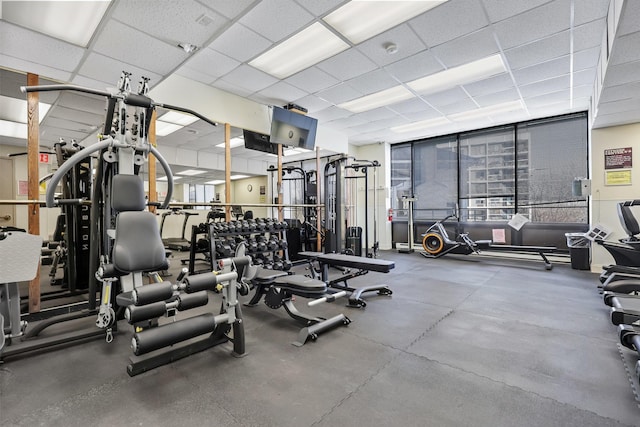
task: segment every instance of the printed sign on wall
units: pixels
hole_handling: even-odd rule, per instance
[[[627,169],[632,167],[632,148],[630,147],[623,148],[609,149],[604,150],[605,164],[605,170],[610,169]]]

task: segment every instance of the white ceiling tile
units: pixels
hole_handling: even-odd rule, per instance
[[[0,55],[4,55],[18,59],[43,65],[52,68],[68,72],[74,70],[80,62],[85,51],[83,48],[16,26],[0,20]],[[35,72],[32,70],[24,70],[26,71]]]
[[[236,18],[239,14],[243,13],[246,9],[255,4],[259,2],[255,0],[235,0],[231,1],[227,0],[197,0],[206,6],[211,9],[231,19]]]
[[[597,66],[600,54],[600,47],[593,47],[593,48],[580,51],[574,53],[574,71],[577,71],[585,69],[593,69]]]
[[[421,113],[429,113],[434,116],[441,115],[430,106],[421,98],[416,98],[408,100],[389,106],[390,109],[400,114]]]
[[[316,67],[311,67],[296,74],[284,80],[284,81],[293,85],[307,92],[312,93],[328,88],[337,84],[340,82],[339,80]]]
[[[463,102],[470,100],[468,96],[465,92],[459,85],[454,88],[436,93],[426,95],[422,95],[422,98],[426,99],[430,104],[437,108],[440,106]]]
[[[366,95],[386,89],[399,85],[398,81],[391,77],[385,70],[378,69],[362,75],[348,81],[346,83],[361,93]]]
[[[105,82],[101,81],[92,79],[78,74],[72,79],[71,83],[80,86],[101,90],[115,89],[119,78],[119,76],[111,76],[111,82]]]
[[[473,97],[485,95],[506,90],[514,86],[512,78],[507,74],[503,74],[476,82],[464,85],[464,89]]]
[[[600,102],[603,103],[632,98],[637,94],[640,93],[640,81],[632,83],[626,85],[612,86],[607,88],[607,90],[603,91],[600,97]]]
[[[90,132],[97,130],[98,128],[94,126],[90,126],[82,123],[74,122],[69,120],[52,117],[48,117],[46,121],[47,125],[46,128],[55,128],[63,130],[69,130],[77,132],[83,135]]]
[[[589,85],[593,87],[595,80],[596,72],[593,68],[591,69],[587,69],[575,72],[574,71],[573,78],[573,86]]]
[[[430,51],[424,51],[415,55],[384,67],[389,73],[401,82],[407,82],[444,70],[444,67],[438,61]]]
[[[570,54],[570,32],[567,30],[554,35],[506,50],[505,55],[509,66],[512,70],[526,67]]]
[[[239,23],[274,42],[277,42],[297,32],[311,22],[315,17],[309,13],[297,4],[293,2],[284,0],[263,0],[240,19]],[[276,21],[278,25],[273,25]]]
[[[482,0],[482,2],[488,15],[490,20],[494,23],[522,13],[535,8],[545,3],[547,3],[551,0],[511,0],[507,1],[501,0]]]
[[[640,67],[640,61],[627,63],[611,66],[608,68],[603,86],[607,87],[620,85],[640,81],[640,74],[638,71]]]
[[[514,88],[508,89],[504,91],[497,92],[477,97],[473,99],[482,107],[487,107],[492,105],[514,101],[521,99],[517,91],[514,86]]]
[[[468,63],[476,60],[485,58],[499,52],[499,49],[494,38],[493,30],[490,28],[485,28],[475,32],[442,44],[431,49],[431,52],[448,68]]]
[[[219,79],[212,83],[211,86],[236,95],[240,96],[247,97],[256,91],[254,91],[240,87],[231,83],[227,82],[222,79]]]
[[[168,74],[189,56],[181,49],[166,43],[111,19],[107,24],[95,44],[94,50],[115,60],[130,64],[134,64],[142,69],[149,70],[155,73],[163,75]],[[128,65],[122,65],[125,69]]]
[[[598,114],[614,114],[623,113],[627,111],[634,111],[632,110],[640,111],[640,99],[636,98],[632,99],[626,99],[612,102],[604,103],[600,104],[598,108]]]
[[[284,82],[279,82],[258,92],[258,95],[266,98],[270,100],[270,104],[281,105],[281,106],[308,95],[307,93],[291,85]]]
[[[640,6],[639,2],[635,1],[624,1],[623,8],[616,35],[620,36],[625,35],[629,33],[638,31],[638,22],[640,22]],[[616,0],[616,4],[620,2]]]
[[[574,2],[574,25],[579,25],[606,17],[609,8],[610,0],[582,0]]]
[[[338,104],[344,102],[363,96],[363,94],[352,87],[344,83],[343,83],[317,93],[316,94],[318,97],[334,104]]]
[[[609,65],[618,65],[627,62],[637,61],[640,60],[640,31],[633,33],[631,33],[622,37],[616,38],[609,60]]]
[[[307,109],[310,115],[313,115],[314,112],[330,107],[332,104],[314,95],[309,95],[295,100],[295,103],[300,106]]]
[[[595,21],[575,27],[573,32],[574,38],[574,50],[575,52],[601,45],[602,40],[605,29],[605,20],[603,19]]]
[[[440,106],[437,107],[440,112],[446,115],[454,114],[466,111],[477,109],[478,107],[470,98],[466,98],[454,103]]]
[[[557,92],[563,90],[568,90],[570,83],[570,78],[568,74],[525,85],[520,85],[520,92],[524,98],[529,98],[549,93]]]
[[[40,126],[40,140],[45,139],[51,141],[58,142],[60,138],[64,138],[67,142],[74,138],[76,141],[80,141],[86,137],[86,133],[67,129],[60,128],[52,126]]]
[[[632,123],[636,123],[640,122],[640,110],[634,110],[623,113],[607,114],[600,114],[595,118],[593,127],[596,128],[606,127],[619,125]]]
[[[386,119],[397,116],[397,113],[385,107],[381,107],[375,109],[360,113],[356,114],[355,116],[366,120],[370,122],[379,120]]]
[[[403,24],[387,31],[358,45],[357,49],[363,53],[370,59],[380,66],[388,65],[413,55],[427,48],[407,24]],[[388,42],[397,45],[397,52],[393,54],[387,53],[385,46]]]
[[[77,92],[65,91],[61,92],[57,102],[57,106],[71,108],[99,115],[105,114],[106,110],[106,99],[101,97],[95,96],[84,95]]]
[[[503,49],[508,49],[520,45],[529,43],[538,39],[544,38],[567,29],[570,23],[570,3],[564,0],[556,0],[529,11],[497,23],[493,26]]]
[[[352,115],[352,113],[346,110],[333,106],[314,113],[314,117],[320,121],[318,122],[330,121],[338,119],[345,118]]]
[[[331,128],[336,130],[340,130],[357,126],[367,123],[367,121],[354,115],[349,117],[338,119],[326,122],[327,126]]]
[[[272,44],[268,39],[241,25],[242,24],[236,23],[212,42],[209,47],[230,57],[238,61],[243,62],[248,61],[269,48]]]
[[[427,46],[433,47],[445,42],[475,31],[488,25],[489,23],[478,0],[457,0],[444,3],[409,21],[410,25]]]
[[[216,78],[227,74],[240,65],[240,62],[235,60],[212,49],[206,48],[197,52],[183,64],[183,68],[185,66]]]
[[[151,79],[150,83],[156,83],[162,78],[159,74],[127,64],[123,64],[122,62],[103,55],[91,52],[85,61],[78,71],[80,75],[87,77],[94,80],[109,82],[110,80],[112,86],[116,87],[122,71],[126,71],[132,73],[131,78],[131,86],[135,89],[142,76],[147,77]]]
[[[222,80],[237,86],[253,92],[257,92],[277,82],[278,80],[267,74],[248,65],[242,65],[223,77]]]
[[[186,67],[187,66],[182,66],[175,71],[175,74],[188,78],[192,80],[206,84],[210,84],[217,79],[216,78],[207,74],[201,72],[192,68]]]
[[[573,96],[574,100],[580,98],[588,98],[592,95],[593,87],[593,83],[588,85],[574,86],[573,91]]]
[[[539,107],[544,108],[546,104],[550,104],[557,103],[561,102],[566,103],[566,107],[568,108],[569,98],[569,91],[567,90],[557,92],[545,94],[538,96],[527,98],[525,98],[525,103],[528,108],[534,109]]]
[[[307,0],[296,0],[299,4],[308,10],[313,14],[321,17],[327,14],[335,9],[342,4],[348,2],[345,0],[315,0],[311,1]]]
[[[377,68],[376,64],[356,49],[351,48],[345,51],[319,63],[317,67],[340,80],[345,81],[370,71]]]
[[[50,111],[49,114],[52,118],[56,118],[70,121],[90,126],[98,126],[104,122],[104,116],[83,111],[74,108],[74,109],[63,107],[57,106]]]
[[[532,83],[563,75],[569,73],[570,69],[570,59],[568,55],[551,61],[518,70],[513,71],[514,78],[519,85],[523,85]]]
[[[45,66],[47,65],[40,64],[9,56],[0,54],[0,64],[4,67],[15,70],[34,73],[40,76],[60,81],[69,81],[72,73]],[[0,46],[2,43],[0,40]]]
[[[176,45],[181,42],[190,43],[200,47],[216,33],[229,23],[228,19],[194,0],[182,0],[178,2],[170,0],[138,0],[118,2],[112,16],[119,21],[164,41],[170,44]],[[213,21],[206,26],[200,24],[196,20],[205,15]]]

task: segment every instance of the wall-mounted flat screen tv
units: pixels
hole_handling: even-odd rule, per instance
[[[317,127],[317,119],[310,117],[288,110],[274,106],[271,125],[271,129],[270,142],[277,144],[281,144],[293,147],[298,147],[313,150],[315,147],[315,143]]]
[[[245,148],[259,151],[271,154],[277,154],[277,145],[270,142],[269,134],[267,135],[251,131],[245,129],[243,130],[244,138],[244,142]]]

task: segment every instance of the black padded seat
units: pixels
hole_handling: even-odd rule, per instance
[[[304,251],[299,253],[300,256],[309,259],[317,260],[324,264],[327,264],[331,266],[337,266],[347,268],[352,268],[378,272],[387,273],[396,266],[393,261],[371,258],[367,258],[358,256],[332,253],[326,254],[318,252],[310,252]]]
[[[631,295],[616,295],[610,299],[611,311],[611,320],[614,325],[627,324],[632,324],[640,320],[640,297]]]
[[[168,263],[165,254],[165,249],[161,239],[155,216],[149,212],[143,211],[133,211],[129,212],[121,212],[116,219],[116,237],[113,252],[113,265],[118,271],[127,273],[134,272],[160,271],[168,269]]]
[[[305,276],[301,275],[287,275],[285,276],[277,277],[274,281],[274,286],[289,290],[294,294],[307,293],[323,293],[327,291],[327,286],[323,281]]]

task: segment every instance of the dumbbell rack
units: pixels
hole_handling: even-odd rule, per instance
[[[241,220],[226,222],[210,222],[205,224],[211,248],[205,250],[198,245],[198,234],[205,234],[202,226],[194,226],[193,230],[189,266],[190,275],[195,271],[196,254],[210,251],[211,266],[215,265],[215,260],[234,256],[236,247],[241,242],[246,242],[246,254],[251,257],[254,265],[260,265],[264,268],[278,270],[287,271],[292,267],[287,248],[286,232],[289,225],[285,222],[279,222],[273,219],[259,219]]]

